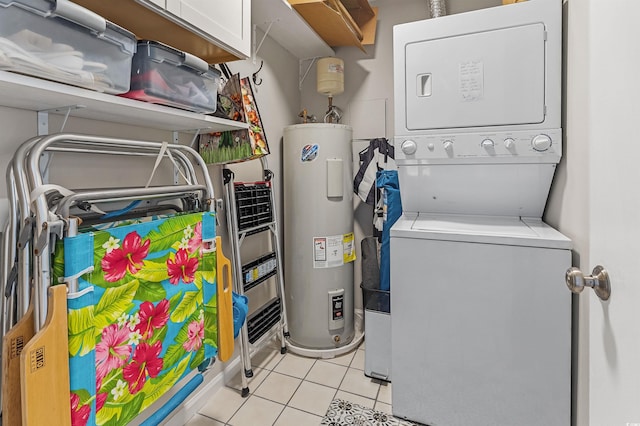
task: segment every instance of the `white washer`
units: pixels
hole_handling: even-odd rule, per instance
[[[393,379],[392,405],[394,415],[434,426],[568,426],[570,422],[571,392],[571,299],[563,280],[563,273],[571,263],[570,240],[539,220],[501,217],[470,217],[421,213],[402,217],[391,230],[391,261],[392,363]]]

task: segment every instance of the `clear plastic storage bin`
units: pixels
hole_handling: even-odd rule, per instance
[[[131,91],[121,96],[149,102],[180,108],[201,113],[215,113],[217,102],[217,93],[220,76],[220,72],[207,64],[204,60],[161,43],[152,41],[140,41],[133,59],[131,74]]]
[[[106,20],[100,16],[68,0],[0,0],[0,69],[21,73],[108,93],[119,94],[129,91],[131,62],[136,49],[136,39],[132,33]]]

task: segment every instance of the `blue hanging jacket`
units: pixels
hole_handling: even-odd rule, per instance
[[[402,207],[400,195],[398,175],[396,170],[383,170],[377,172],[376,179],[376,187],[382,189],[383,203],[383,222],[382,241],[380,255],[380,290],[390,291],[390,230],[392,226],[402,214]]]

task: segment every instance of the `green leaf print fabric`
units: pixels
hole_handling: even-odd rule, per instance
[[[216,257],[213,238],[216,232],[212,213],[198,213],[177,216],[86,233],[64,239],[64,250],[57,249],[54,259],[54,281],[59,282],[70,276],[79,275],[78,291],[68,296],[68,315],[72,426],[97,425],[125,425],[169,390],[184,376],[203,362],[217,354]],[[86,256],[86,250],[92,250],[93,256]]]

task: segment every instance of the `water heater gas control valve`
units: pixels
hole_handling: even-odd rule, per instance
[[[406,140],[402,142],[401,147],[402,150],[405,155],[412,155],[416,153],[417,149],[417,145],[415,141],[411,140]]]
[[[543,152],[547,150],[551,147],[552,143],[552,141],[550,137],[546,135],[542,134],[536,136],[532,139],[531,144],[534,150],[536,151]]]

